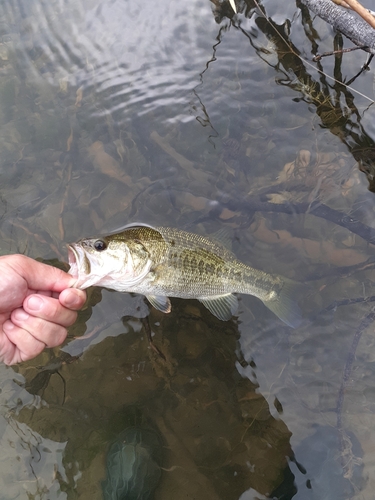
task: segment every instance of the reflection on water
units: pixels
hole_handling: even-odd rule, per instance
[[[304,13],[300,24],[295,5],[267,2],[268,21],[249,0],[238,4],[239,14],[235,19],[229,3],[203,0],[141,4],[132,0],[20,0],[2,2],[0,9],[0,172],[1,254],[19,252],[64,266],[66,242],[114,229],[134,221],[174,226],[206,235],[229,227],[235,255],[255,267],[310,283],[313,294],[303,307],[311,319],[296,331],[286,327],[253,297],[241,297],[239,318],[222,323],[195,301],[174,300],[171,315],[149,310],[140,297],[100,290],[90,291],[88,304],[71,330],[66,345],[18,367],[1,369],[0,432],[3,454],[0,463],[1,498],[103,499],[102,482],[111,470],[111,486],[125,485],[146,499],[276,499],[373,498],[374,346],[369,319],[374,279],[373,242],[374,214],[373,188],[372,71],[360,76],[349,89],[337,82],[358,73],[359,53],[318,63],[326,75],[317,72],[309,53],[330,50],[331,34],[327,26]],[[143,321],[147,316],[162,358],[149,347]],[[114,457],[127,457],[121,477]],[[151,450],[159,440],[161,449],[157,459]]]

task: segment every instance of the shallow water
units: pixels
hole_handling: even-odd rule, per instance
[[[295,331],[286,326],[253,297],[241,297],[239,319],[221,323],[196,301],[172,300],[173,311],[168,316],[147,307],[141,297],[94,289],[63,347],[47,351],[34,360],[11,368],[0,367],[0,487],[3,499],[101,499],[108,449],[127,428],[148,429],[161,438],[161,478],[153,494],[144,474],[143,498],[213,500],[373,498],[375,445],[373,434],[375,401],[372,303],[362,300],[374,296],[374,195],[367,187],[372,186],[374,141],[373,68],[359,77],[348,90],[331,78],[351,80],[365,60],[365,53],[353,52],[338,60],[324,57],[319,66],[311,60],[313,49],[322,52],[332,50],[332,32],[319,18],[312,21],[317,36],[294,3],[270,1],[264,5],[269,21],[249,1],[238,3],[240,14],[234,18],[229,4],[204,1],[141,3],[130,0],[4,0],[0,6],[0,199],[1,233],[0,254],[20,252],[62,266],[67,259],[66,242],[111,231],[132,221],[174,226],[206,235],[227,228],[237,257],[252,266],[309,283],[311,293],[300,299],[307,321]],[[157,347],[164,353],[165,361],[148,346],[144,320],[148,316]],[[352,369],[343,376],[356,334],[359,340]],[[141,463],[148,445],[133,449],[135,464]],[[349,305],[333,306],[345,299],[359,299]]]

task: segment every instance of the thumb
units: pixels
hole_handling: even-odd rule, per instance
[[[72,287],[76,280],[69,274],[55,267],[44,264],[23,255],[10,255],[12,256],[0,257],[0,259],[7,259],[7,264],[27,282],[29,288],[35,290],[58,292],[58,293],[67,288]]]

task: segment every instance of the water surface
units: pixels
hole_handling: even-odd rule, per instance
[[[268,1],[263,5],[269,20],[249,1],[238,3],[239,14],[235,17],[229,4],[205,1],[140,3],[133,0],[20,0],[0,5],[0,173],[1,254],[19,252],[63,267],[67,259],[66,243],[87,236],[108,232],[133,221],[173,226],[208,235],[226,228],[237,256],[254,267],[309,283],[311,294],[300,298],[307,321],[295,331],[285,325],[253,297],[241,297],[239,317],[223,324],[196,301],[172,300],[173,309],[169,316],[148,308],[141,297],[91,289],[88,304],[71,330],[65,345],[17,367],[1,367],[0,419],[0,485],[3,499],[101,499],[109,446],[127,429],[148,429],[142,435],[156,434],[161,443],[161,476],[153,495],[155,499],[276,499],[372,498],[374,451],[374,352],[372,304],[374,273],[373,245],[374,209],[374,146],[373,69],[364,73],[347,88],[337,82],[351,80],[367,58],[358,52],[313,63],[311,54],[332,50],[332,31],[319,19],[312,20],[293,3]],[[164,353],[165,361],[149,347],[144,320],[148,316],[157,347]],[[353,366],[348,366],[355,334],[359,340]],[[144,476],[144,499],[151,487]]]

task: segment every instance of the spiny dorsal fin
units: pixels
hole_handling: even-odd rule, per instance
[[[227,228],[228,227],[224,227],[222,228],[216,232],[211,234],[210,237],[213,238],[223,245],[226,248],[231,251],[232,251],[232,239],[231,237],[232,233],[231,229]]]
[[[223,321],[227,321],[237,312],[238,306],[238,301],[237,297],[232,294],[227,294],[225,295],[199,298],[198,300],[215,316],[219,319]]]

